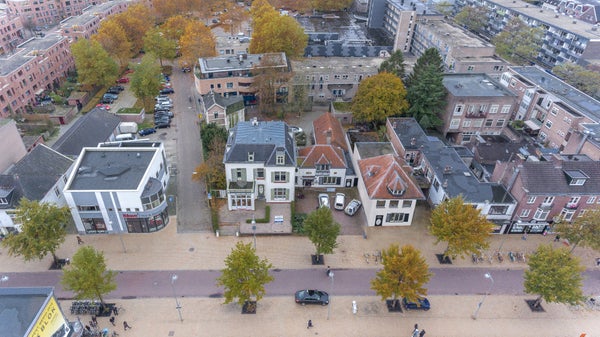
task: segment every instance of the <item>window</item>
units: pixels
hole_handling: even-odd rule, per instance
[[[463,121],[463,127],[466,128],[471,126],[471,120],[467,120]]]
[[[545,125],[548,129],[552,129],[551,128],[553,124],[552,121],[548,120],[549,121],[546,121]]]
[[[451,129],[457,129],[460,125],[460,119],[452,119],[449,127]]]
[[[278,172],[273,172],[273,182],[274,182],[278,183],[287,182],[287,172],[277,171]]]
[[[284,165],[285,163],[285,157],[283,151],[277,151],[276,156],[276,165]]]
[[[485,122],[485,126],[487,127],[491,127],[493,124],[493,119],[487,119]]]
[[[60,196],[60,191],[57,186],[56,188],[55,186],[54,191],[56,196]]]
[[[376,204],[376,208],[385,208],[386,202],[385,200],[377,200]]]
[[[404,200],[403,203],[402,207],[404,208],[408,208],[412,207],[413,202],[411,201],[413,200]]]
[[[558,109],[557,107],[553,107],[550,112],[551,114],[555,116],[557,115],[559,110]]]
[[[506,114],[509,113],[511,106],[509,105],[503,105],[501,112],[502,114]]]
[[[214,112],[214,118],[217,119],[219,118],[219,113],[218,112]]]
[[[487,108],[487,104],[481,104],[479,107],[479,112],[482,113],[486,112]]]
[[[496,122],[496,127],[503,127],[505,120],[503,119],[498,119]]]
[[[99,206],[77,206],[78,211],[100,211],[100,210]]]
[[[549,205],[553,203],[554,199],[554,197],[545,197],[542,203],[542,204],[547,205]]]
[[[248,152],[248,162],[253,162],[254,160],[254,152]]]
[[[8,199],[6,198],[2,198],[4,197],[0,198],[0,204],[5,205],[9,204],[8,203]]]
[[[455,116],[459,116],[462,115],[463,109],[464,109],[464,105],[456,105],[454,111],[453,115]]]
[[[508,210],[508,206],[491,206],[489,212],[490,215],[501,215],[506,214],[507,210]]]
[[[575,213],[575,210],[573,209],[563,209],[560,214],[561,217],[567,221],[571,221]]]
[[[233,82],[228,82],[226,85],[227,88],[233,88]]]
[[[399,204],[399,201],[397,200],[390,200],[388,207],[391,208],[398,208]]]
[[[527,200],[527,204],[533,204],[535,202],[536,198],[536,196],[529,196]]]
[[[593,204],[596,200],[596,196],[590,196],[589,198],[588,196],[587,203],[588,204]]]
[[[499,106],[500,105],[491,105],[489,112],[491,114],[497,113]]]
[[[530,209],[522,209],[520,214],[519,216],[523,218],[524,218],[528,217],[530,213]]]
[[[339,185],[341,181],[341,177],[334,177],[328,176],[324,176],[319,178],[319,181],[321,185]]]
[[[264,168],[260,168],[256,169],[256,175],[255,173],[256,179],[260,179],[261,180],[265,178],[264,173],[265,173]]]
[[[289,189],[279,188],[275,188],[273,189],[272,190],[272,197],[273,199],[282,200],[287,200],[288,190]]]
[[[533,217],[536,220],[542,220],[540,221],[546,220],[547,217],[550,211],[549,209],[547,210],[543,210],[545,209],[538,208],[535,213]]]
[[[408,222],[409,218],[409,214],[407,213],[388,213],[386,216],[386,222],[400,223],[401,222]]]
[[[479,120],[475,120],[473,123],[473,127],[478,128],[482,126],[483,122],[483,120],[481,119],[477,119]]]

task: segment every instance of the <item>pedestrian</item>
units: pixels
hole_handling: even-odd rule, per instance
[[[331,271],[330,266],[327,266],[326,273],[327,276],[329,277]]]
[[[312,320],[309,319],[307,325],[307,329],[311,328],[313,327]]]
[[[426,332],[423,328],[423,331],[422,329],[419,335],[419,337],[423,337],[425,334]]]
[[[123,321],[123,326],[125,331],[129,329],[132,329],[132,327],[128,325],[127,321]]]
[[[554,242],[559,242],[560,240],[560,235],[556,235],[554,239]]]
[[[115,318],[113,315],[109,320],[112,325],[115,326]]]
[[[80,236],[76,236],[78,245],[84,244],[84,242],[81,238]]]
[[[91,318],[94,325],[95,327],[97,324],[97,319],[95,315],[94,314]]]
[[[89,332],[91,332],[91,329],[89,325],[85,325],[85,329]]]
[[[412,337],[419,337],[419,332],[418,325],[419,324],[415,323],[414,328],[412,335]]]
[[[600,258],[596,258],[596,265],[600,267]]]
[[[112,309],[114,316],[118,316],[118,308],[115,306],[114,305]]]

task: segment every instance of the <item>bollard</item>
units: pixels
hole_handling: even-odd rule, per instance
[[[238,237],[239,237],[239,231],[236,231],[235,236]]]
[[[216,237],[219,237],[219,230],[216,230],[215,233]]]
[[[352,310],[353,314],[357,314],[357,304],[355,300],[353,300],[352,303]]]

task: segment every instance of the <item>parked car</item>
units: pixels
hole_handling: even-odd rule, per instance
[[[147,129],[142,129],[138,131],[138,133],[140,136],[144,136],[152,134],[156,132],[156,129],[152,128],[145,128]]]
[[[323,193],[322,193],[318,195],[319,207],[325,207],[330,208],[329,196],[327,194]]]
[[[114,99],[110,97],[104,96],[103,97],[100,102],[100,103],[105,104],[112,104],[114,101]]]
[[[160,90],[160,93],[161,95],[172,94],[175,92],[173,88],[167,87],[169,88],[164,88]]]
[[[108,92],[104,94],[103,97],[109,97],[113,99],[113,100],[117,100],[118,99],[118,95],[116,94],[110,93]]]
[[[115,94],[117,95],[121,92],[118,88],[112,87],[110,87],[107,91],[107,93]]]
[[[99,104],[97,104],[96,107],[103,110],[107,110],[107,111],[111,109],[110,105],[101,103]]]
[[[290,126],[290,129],[293,133],[295,135],[303,132],[303,129],[297,126]]]
[[[110,87],[116,89],[120,91],[124,91],[125,89],[125,87],[121,85],[117,85]]]
[[[163,117],[159,117],[154,119],[154,124],[169,123],[171,121],[169,117],[165,116]]]
[[[417,302],[410,302],[405,298],[404,297],[402,302],[405,309],[410,310],[422,310],[426,311],[430,310],[430,303],[427,298],[418,299]]]
[[[315,290],[300,290],[295,293],[295,302],[303,305],[308,304],[316,304],[325,305],[329,304],[329,296],[326,292],[314,289]]]
[[[362,204],[359,200],[355,199],[353,199],[353,200],[349,202],[344,211],[347,215],[351,216],[355,215],[360,208]]]
[[[159,95],[155,96],[155,101],[157,101],[163,99],[170,99],[170,97],[166,95]]]
[[[337,210],[344,210],[345,202],[345,194],[343,193],[336,193],[336,195],[334,201],[334,208]]]
[[[169,98],[165,98],[161,97],[157,99],[156,100],[157,104],[165,102],[169,104],[172,104],[172,100]]]
[[[166,128],[170,128],[170,122],[161,122],[159,123],[155,123],[154,128],[157,129]]]
[[[119,79],[115,82],[118,83],[129,83],[129,81],[130,81],[128,77],[123,77]]]
[[[173,107],[173,104],[169,102],[165,101],[158,103],[155,106],[155,110],[163,108],[169,109]]]
[[[191,68],[189,67],[182,67],[181,69],[183,73],[191,72]]]
[[[160,111],[155,111],[155,118],[157,115],[162,116],[167,116],[171,118],[174,117],[174,113],[168,110],[158,110]]]

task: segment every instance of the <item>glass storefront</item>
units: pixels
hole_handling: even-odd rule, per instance
[[[168,210],[166,208],[163,212],[154,216],[147,218],[134,218],[126,217],[125,221],[129,233],[143,233],[154,232],[159,230],[163,228],[168,224],[169,220]]]

